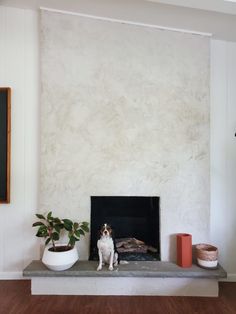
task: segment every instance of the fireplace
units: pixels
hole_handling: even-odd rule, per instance
[[[119,254],[120,260],[160,260],[159,223],[159,197],[153,196],[91,196],[91,228],[90,251],[90,260],[98,260],[97,244],[98,234],[101,226],[105,223],[110,224],[114,232],[114,237]]]

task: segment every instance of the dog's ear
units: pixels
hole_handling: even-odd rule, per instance
[[[111,225],[109,224],[108,223],[107,228],[110,234],[110,236],[113,236],[113,229]]]

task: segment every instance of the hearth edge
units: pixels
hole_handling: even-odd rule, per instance
[[[102,271],[98,271],[96,270],[98,262],[94,261],[79,261],[71,268],[67,270],[58,272],[47,269],[40,260],[33,260],[23,271],[23,277],[99,277],[132,277],[165,278],[194,278],[217,279],[226,278],[228,273],[219,265],[217,269],[204,269],[194,264],[189,268],[184,268],[180,267],[174,263],[158,261],[133,261],[125,265],[120,265],[112,271],[108,270],[107,266],[104,266]]]

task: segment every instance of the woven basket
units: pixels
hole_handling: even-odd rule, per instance
[[[218,258],[218,249],[214,246],[207,244],[200,244],[196,245],[196,255],[198,259],[205,261],[216,261]]]

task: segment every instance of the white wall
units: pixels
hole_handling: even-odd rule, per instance
[[[212,40],[211,49],[211,240],[219,247],[220,257],[220,261],[229,274],[229,279],[236,280],[236,246],[235,242],[236,236],[236,139],[235,135],[236,131],[236,43],[230,42]]]
[[[38,154],[38,56],[38,22],[37,13],[29,10],[15,9],[0,6],[0,86],[8,86],[12,88],[12,131],[11,136],[12,140],[11,161],[11,202],[7,205],[0,204],[0,278],[12,278],[19,277],[23,268],[29,261],[38,256],[38,251],[35,245],[36,241],[31,226],[37,206]]]

